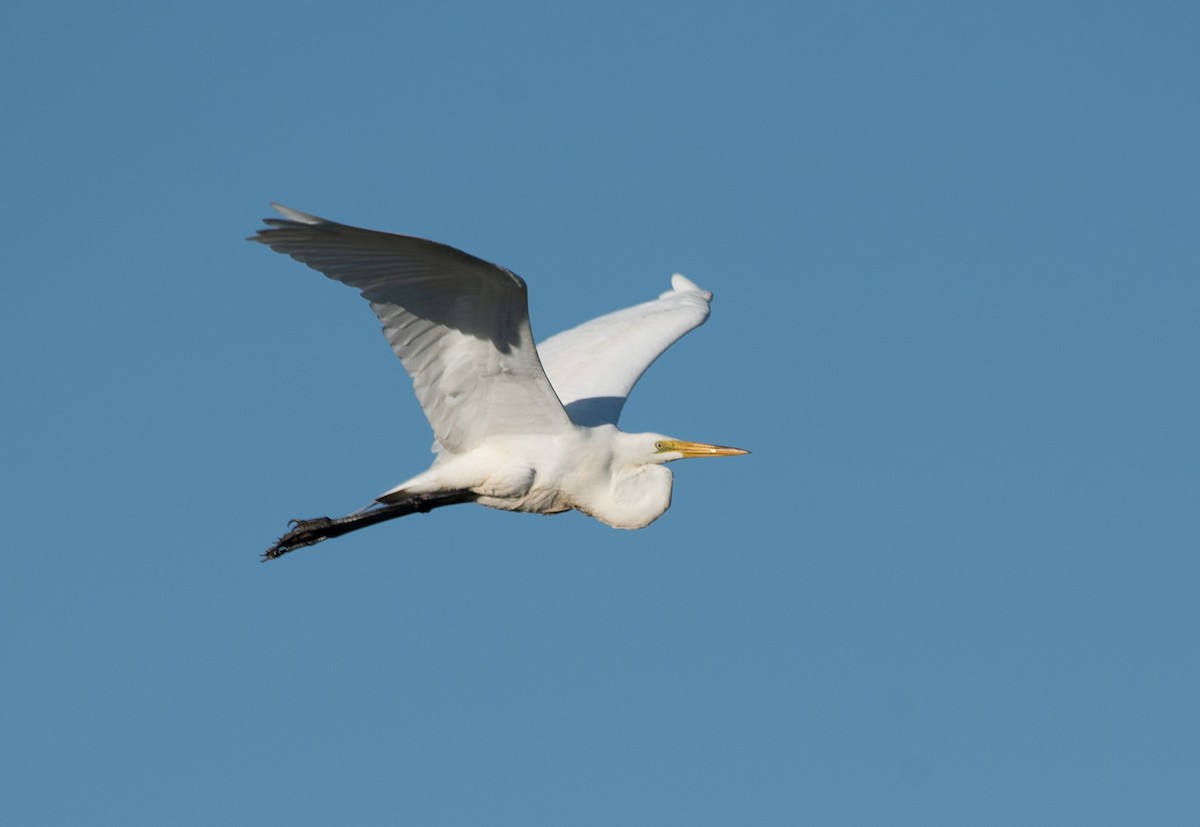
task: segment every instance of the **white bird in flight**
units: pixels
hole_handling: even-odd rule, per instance
[[[382,323],[384,335],[412,379],[416,396],[433,430],[435,459],[430,468],[380,495],[372,505],[344,517],[299,520],[263,555],[266,560],[379,522],[451,504],[474,502],[497,509],[552,514],[576,509],[618,529],[645,528],[670,506],[673,476],[665,463],[683,458],[731,456],[749,453],[740,449],[682,440],[655,433],[624,433],[616,425],[626,397],[645,370],[673,343],[707,319],[712,295],[678,273],[671,278],[672,289],[654,300],[602,316],[534,345],[528,315],[526,284],[509,270],[438,242],[346,226],[272,203],[283,218],[263,219],[268,226],[250,237],[360,291]]]

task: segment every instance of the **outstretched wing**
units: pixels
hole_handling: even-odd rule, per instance
[[[672,290],[662,294],[658,299],[608,314],[549,338],[537,346],[546,373],[572,421],[581,425],[616,424],[628,394],[644,372],[668,347],[707,319],[712,295],[681,275],[672,276]]]
[[[284,219],[265,218],[267,226],[249,240],[258,241],[360,291],[382,323],[384,334],[412,379],[415,393],[441,447],[451,452],[467,451],[492,434],[552,432],[568,426],[569,420],[539,361],[529,325],[526,284],[512,272],[446,245],[422,239],[355,228],[272,204]]]

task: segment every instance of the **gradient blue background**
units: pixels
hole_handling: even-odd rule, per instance
[[[0,820],[13,824],[1194,824],[1200,822],[1200,519],[1200,242],[1200,70],[1195,3],[705,3],[47,4],[17,0],[0,9],[3,528],[0,591]],[[351,291],[245,241],[272,200],[350,223],[436,238],[510,267],[528,280],[538,336],[659,294],[677,269],[716,294],[712,319],[655,365],[629,401],[623,426],[752,448],[749,458],[677,464],[674,508],[646,531],[616,532],[577,514],[546,518],[460,507],[392,523],[261,566],[257,557],[291,517],[348,512],[428,463],[429,430],[367,306]]]

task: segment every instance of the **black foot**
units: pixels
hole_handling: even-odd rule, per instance
[[[285,534],[270,548],[263,553],[263,561],[275,559],[291,551],[313,545],[327,539],[328,535],[327,530],[335,524],[333,519],[326,517],[320,517],[306,520],[294,519],[289,522],[291,529]]]

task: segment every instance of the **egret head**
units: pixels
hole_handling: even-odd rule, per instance
[[[588,500],[577,499],[575,507],[610,525],[621,528],[639,528],[648,525],[664,513],[670,505],[674,474],[664,464],[680,459],[697,457],[733,456],[749,453],[741,449],[681,440],[655,433],[625,434],[609,426],[615,438],[610,444],[612,452],[611,464],[606,465],[595,485]]]

